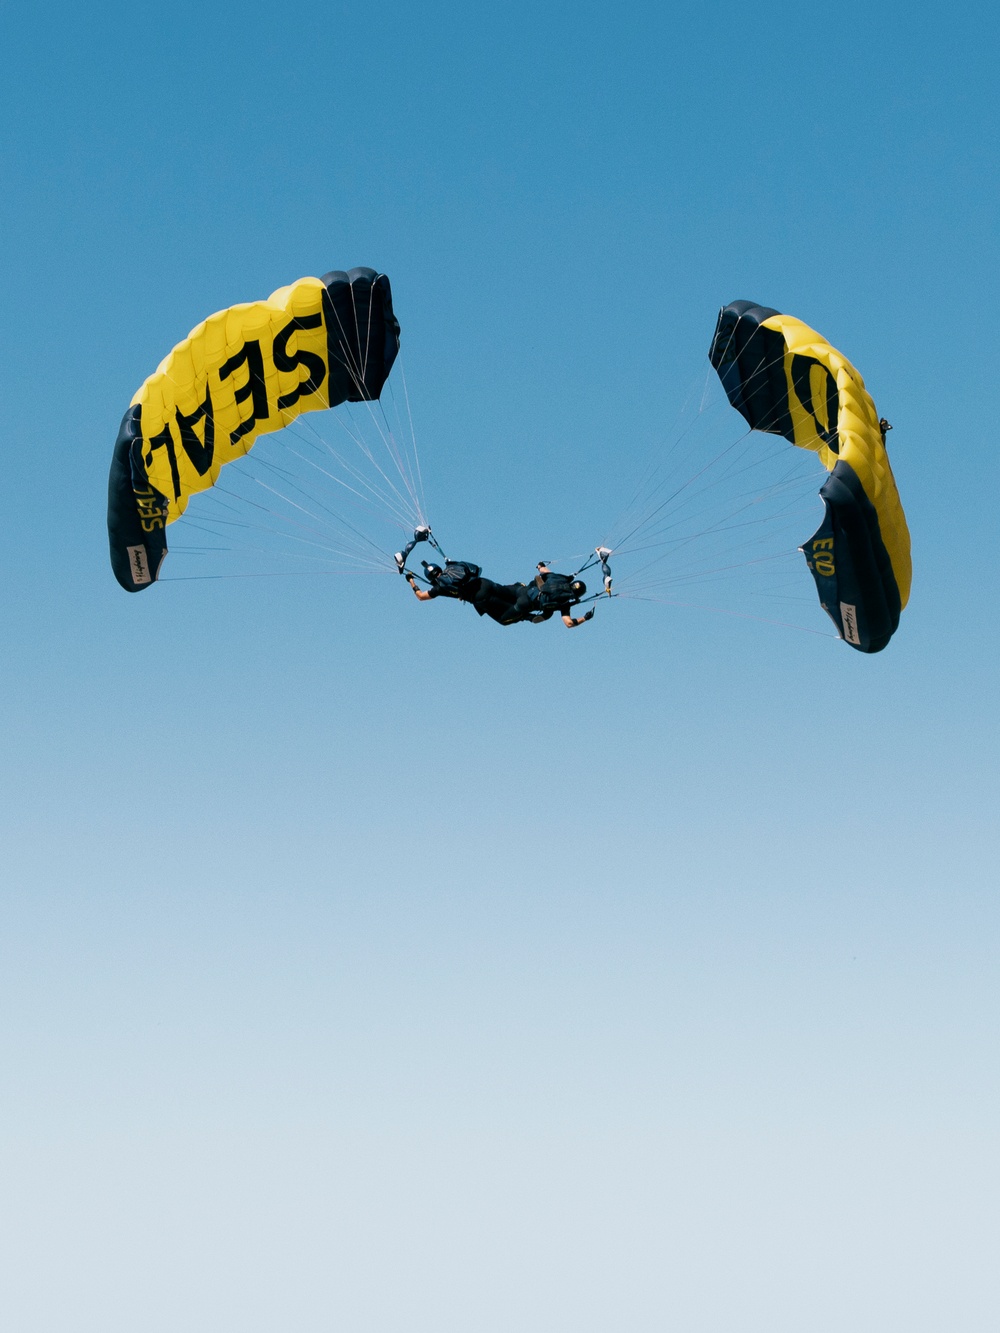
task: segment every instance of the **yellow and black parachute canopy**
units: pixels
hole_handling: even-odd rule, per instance
[[[378,398],[399,349],[399,325],[394,315],[388,277],[365,267],[302,279],[273,293],[267,300],[236,305],[210,316],[177,345],[140,387],[124,417],[115,446],[109,481],[108,525],[112,568],[122,588],[136,592],[154,583],[167,548],[164,528],[183,514],[191,495],[215,485],[223,465],[246,454],[260,435],[282,429],[303,412]]]
[[[816,452],[830,475],[819,492],[827,508],[822,526],[802,548],[817,585],[820,599],[845,641],[862,652],[875,653],[884,648],[895,631],[910,593],[911,566],[909,533],[889,461],[877,411],[860,374],[849,361],[816,332],[797,319],[747,301],[735,301],[721,310],[709,355],[730,400],[751,428],[783,436],[796,446]]]

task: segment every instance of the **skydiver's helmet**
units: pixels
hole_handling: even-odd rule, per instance
[[[425,575],[429,582],[435,583],[443,571],[441,566],[437,564],[422,561],[421,563],[425,572]]]
[[[571,582],[570,589],[576,602],[581,600],[587,591],[586,583],[578,579]]]

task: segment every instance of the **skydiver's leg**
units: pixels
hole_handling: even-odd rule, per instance
[[[519,619],[526,619],[539,610],[538,597],[538,589],[534,584],[528,585],[522,584],[511,585],[516,592],[513,605]]]
[[[506,612],[502,623],[507,624],[525,623],[547,617],[540,610],[536,586],[519,583],[511,585],[501,585]]]
[[[487,615],[501,625],[512,624],[523,618],[516,613],[516,604],[519,585],[501,585],[486,579],[481,579],[479,590],[473,602],[474,607],[480,615]]]

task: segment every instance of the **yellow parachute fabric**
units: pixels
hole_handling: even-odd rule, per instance
[[[329,376],[312,388],[315,372],[303,378],[303,369],[315,371],[314,362],[325,368],[327,357],[327,334],[323,318],[324,285],[319,278],[307,277],[274,292],[267,300],[237,305],[208,317],[168,354],[131,400],[141,408],[145,471],[150,485],[168,500],[167,524],[183,515],[190,496],[215,484],[223,465],[246,454],[261,434],[285,427],[304,411],[328,407]],[[179,423],[187,423],[202,449],[178,448],[171,438]],[[206,401],[214,418],[214,449],[205,450]]]
[[[787,315],[775,315],[762,322],[764,327],[780,332],[785,344],[783,367],[787,383],[789,408],[796,446],[817,451],[825,468],[832,473],[838,461],[846,462],[856,473],[879,518],[879,529],[894,570],[902,608],[908,603],[912,578],[910,535],[879,424],[879,415],[858,370],[820,334],[798,319]],[[794,358],[809,358],[809,407],[797,391],[796,379],[801,383],[801,370],[793,379]],[[836,387],[837,409],[834,421],[829,419],[824,370],[832,377]],[[834,453],[822,436],[836,433],[840,453]]]

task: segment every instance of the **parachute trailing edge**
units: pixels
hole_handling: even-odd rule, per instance
[[[302,279],[273,293],[267,300],[236,305],[210,316],[173,349],[141,386],[124,416],[115,445],[109,479],[108,527],[112,568],[119,583],[128,591],[139,591],[156,581],[167,547],[165,528],[183,514],[191,495],[215,485],[224,464],[246,454],[260,435],[282,429],[304,412],[379,398],[398,351],[400,327],[393,312],[389,278],[366,267]]]
[[[822,525],[802,549],[818,590],[820,601],[845,641],[863,653],[881,652],[895,631],[910,593],[911,564],[909,535],[875,406],[854,366],[815,331],[797,319],[747,301],[736,301],[721,309],[709,354],[731,403],[753,429],[781,435],[796,446],[815,451],[830,474],[820,491],[826,509]]]

